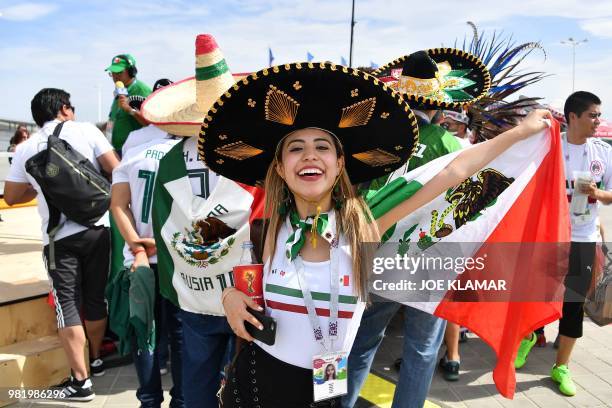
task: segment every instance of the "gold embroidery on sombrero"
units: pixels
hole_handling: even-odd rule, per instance
[[[398,87],[401,92],[430,98],[436,101],[450,103],[460,101],[469,100],[474,97],[462,90],[476,83],[469,79],[463,77],[471,72],[471,69],[453,69],[447,61],[435,64],[439,67],[435,77],[426,79],[409,76],[400,76],[398,80]]]
[[[340,128],[345,128],[366,125],[371,117],[376,104],[376,98],[373,97],[356,103],[342,109],[342,114],[338,126]]]
[[[244,160],[262,153],[264,151],[257,148],[249,145],[241,141],[231,143],[217,148],[213,151],[218,154],[231,158],[235,160]]]
[[[385,150],[378,148],[363,152],[351,155],[356,159],[359,160],[368,165],[372,167],[376,167],[383,166],[399,162],[401,159],[397,156],[385,151]]]
[[[265,119],[271,121],[287,125],[293,125],[300,104],[284,92],[272,85],[271,85],[266,95],[265,106]]]

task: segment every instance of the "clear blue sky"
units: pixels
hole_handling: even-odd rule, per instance
[[[351,0],[205,0],[185,0],[77,1],[63,0],[32,2],[0,0],[0,90],[0,117],[30,120],[29,103],[33,95],[42,87],[59,87],[71,92],[79,120],[96,121],[107,116],[114,86],[104,71],[114,54],[129,53],[135,56],[140,73],[139,78],[150,84],[162,76],[177,80],[194,74],[194,38],[199,33],[212,33],[216,38],[233,72],[256,71],[268,64],[268,46],[272,49],[277,64],[305,60],[308,51],[318,60],[348,61]],[[421,49],[453,44],[455,38],[471,37],[470,28],[464,23],[469,20],[488,32],[497,30],[513,36],[517,42],[541,41],[548,58],[534,51],[524,67],[553,74],[540,83],[525,90],[525,94],[542,97],[548,102],[560,107],[571,90],[571,49],[559,42],[570,37],[589,40],[576,49],[576,89],[590,90],[602,97],[604,116],[612,118],[612,0],[517,0],[494,4],[491,0],[436,1],[390,0],[356,0],[356,20],[353,65],[383,64],[399,56]]]

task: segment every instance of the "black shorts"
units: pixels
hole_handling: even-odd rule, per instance
[[[110,238],[108,228],[101,227],[99,228],[91,228],[69,236],[55,242],[55,259],[56,269],[52,271],[49,267],[48,257],[49,245],[45,246],[43,250],[45,262],[51,283],[55,307],[58,328],[81,325],[80,311],[82,310],[84,319],[90,321],[100,320],[107,316],[107,310],[104,294],[109,270],[110,252]]]
[[[270,355],[254,343],[249,343],[242,348],[229,375],[221,396],[223,408],[308,408],[312,407],[321,408],[340,407],[340,397],[313,403],[313,392],[312,371],[286,363]]]
[[[572,242],[570,251],[569,262],[569,269],[565,279],[565,290],[562,317],[559,322],[559,334],[572,338],[580,338],[583,334],[583,319],[584,313],[583,309],[585,298],[591,282],[592,276],[592,270],[595,256],[596,242]]]

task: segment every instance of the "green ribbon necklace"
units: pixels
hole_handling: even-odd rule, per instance
[[[289,237],[286,242],[286,255],[288,259],[292,261],[296,258],[306,241],[306,231],[310,229],[311,235],[311,242],[313,247],[316,248],[317,242],[317,236],[320,236],[331,244],[335,235],[335,215],[333,211],[330,213],[318,213],[313,216],[311,215],[302,220],[294,209],[289,213],[289,223],[293,229],[293,233]]]

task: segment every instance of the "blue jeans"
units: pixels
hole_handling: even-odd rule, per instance
[[[437,353],[443,339],[446,322],[432,315],[410,307],[404,307],[404,342],[400,375],[394,396],[392,408],[422,408],[427,396],[437,361]],[[398,303],[386,301],[375,301],[364,312],[357,335],[349,356],[348,365],[348,394],[343,397],[341,404],[343,408],[352,408],[358,399],[360,391],[368,375],[377,350],[383,340],[386,328],[392,318],[402,306]]]
[[[155,313],[156,317],[165,316],[165,322],[170,337],[171,359],[171,371],[173,386],[170,392],[171,397],[170,408],[181,408],[185,406],[183,398],[182,383],[182,346],[183,338],[182,327],[177,307],[169,301],[161,297],[158,292],[156,298]],[[156,336],[156,349],[152,353],[147,350],[138,350],[137,345],[133,343],[133,359],[139,382],[139,386],[136,393],[142,407],[160,407],[163,400],[163,394],[158,356],[160,336]],[[158,329],[156,335],[159,335],[160,320],[156,319]]]
[[[180,310],[183,327],[184,340],[183,347],[183,376],[188,384],[184,389],[185,407],[192,408],[200,407],[204,408],[217,407],[218,403],[216,395],[220,387],[223,369],[229,362],[234,353],[235,337],[225,317],[198,314]]]

